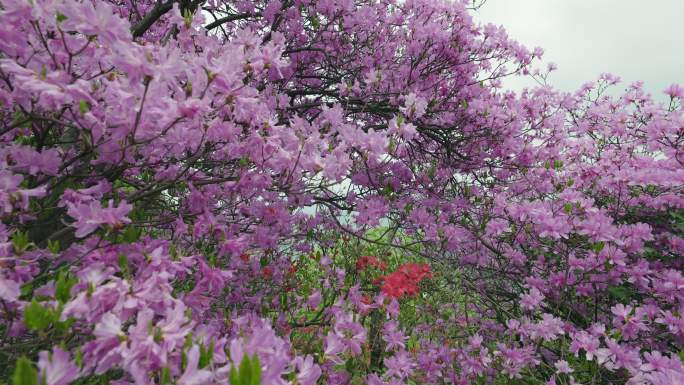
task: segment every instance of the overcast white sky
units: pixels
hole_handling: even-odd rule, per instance
[[[551,74],[550,83],[560,89],[571,91],[588,81],[595,80],[600,73],[609,72],[622,77],[624,87],[635,80],[643,80],[645,89],[661,100],[662,90],[672,83],[684,84],[684,0],[488,0],[476,15],[476,20],[504,26],[510,36],[531,49],[539,45],[545,50],[543,62],[555,62],[559,69]],[[512,88],[518,88],[534,83],[513,80],[503,83]]]

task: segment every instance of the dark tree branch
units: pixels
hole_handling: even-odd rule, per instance
[[[272,37],[272,33],[277,30],[283,20],[282,13],[283,12],[293,4],[288,1],[284,1],[282,5],[280,13],[277,14],[273,23],[270,29],[266,34],[262,40],[262,44],[264,44],[270,41]]]
[[[159,18],[172,9],[173,4],[175,0],[170,0],[166,2],[159,1],[150,12],[147,13],[143,19],[130,29],[132,33],[134,39],[135,38],[142,36]]]
[[[220,18],[209,24],[205,26],[205,29],[211,30],[220,26],[226,23],[235,21],[252,17],[257,17],[261,15],[258,13],[254,14],[248,13],[243,13],[239,14],[233,14]]]

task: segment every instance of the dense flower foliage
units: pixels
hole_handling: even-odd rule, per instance
[[[535,68],[543,50],[530,50],[508,38],[503,28],[473,23],[469,1],[425,0],[0,0],[0,377],[16,384],[333,384],[482,384],[486,383],[667,385],[684,383],[684,166],[684,89],[676,84],[666,88],[667,104],[657,103],[636,82],[614,97],[619,78],[607,74],[569,94],[543,85],[547,72]],[[518,94],[502,89],[501,78],[513,74],[535,76],[543,84]]]

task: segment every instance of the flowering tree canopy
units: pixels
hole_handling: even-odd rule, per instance
[[[470,1],[424,0],[0,0],[0,378],[15,384],[229,384],[233,385],[326,384],[684,384],[684,88],[674,84],[666,90],[668,104],[654,102],[638,82],[614,97],[619,78],[606,74],[571,94],[543,86],[516,94],[502,88],[501,79],[514,73],[546,78],[535,64],[542,54],[510,40],[502,28],[473,22]]]

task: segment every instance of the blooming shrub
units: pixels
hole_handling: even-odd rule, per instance
[[[668,104],[657,103],[635,82],[617,97],[605,92],[620,81],[608,73],[571,94],[543,86],[517,94],[501,89],[501,78],[515,73],[546,79],[534,62],[543,54],[510,40],[502,28],[472,22],[470,1],[396,0],[220,0],[214,1],[0,0],[0,379],[15,384],[302,384],[640,384],[683,384],[684,305],[684,121],[681,85],[667,87]]]

